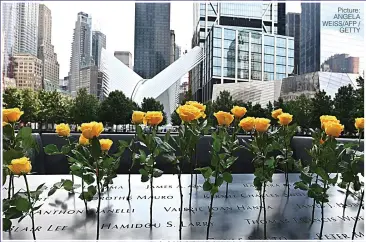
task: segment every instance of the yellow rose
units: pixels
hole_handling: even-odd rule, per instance
[[[231,114],[227,112],[220,111],[216,113],[214,113],[214,117],[215,116],[217,120],[219,125],[224,126],[229,126],[232,122],[234,120],[234,116]]]
[[[355,121],[355,125],[356,129],[361,130],[359,129],[364,129],[364,118],[356,118]]]
[[[187,123],[191,122],[191,121],[199,119],[202,115],[201,110],[196,107],[192,105],[186,105],[188,104],[181,106],[178,107],[176,111],[179,116],[181,120]]]
[[[82,145],[89,145],[89,139],[87,139],[81,134],[79,138],[79,144]]]
[[[68,124],[61,123],[61,124],[56,125],[56,132],[59,136],[66,137],[70,136],[70,128]]]
[[[293,121],[292,120],[293,115],[291,115],[288,113],[283,113],[277,116],[278,120],[279,118],[279,123],[284,126],[289,124]]]
[[[14,108],[10,109],[3,109],[3,121],[6,122],[17,122],[23,114],[25,112],[20,111],[20,109],[18,108]]]
[[[145,115],[143,123],[146,125],[152,126],[156,126],[160,124],[163,120],[163,115],[161,111],[150,111],[145,114]]]
[[[272,111],[272,117],[275,119],[277,119],[279,115],[283,113],[282,109],[279,109]]]
[[[255,125],[255,118],[251,117],[247,117],[243,119],[242,119],[239,124],[239,125],[243,130],[248,131],[252,131]]]
[[[132,115],[132,123],[135,124],[141,124],[143,123],[144,115],[145,117],[145,112],[138,111],[134,111]]]
[[[108,151],[111,147],[113,143],[113,141],[109,139],[100,139],[99,142],[100,142],[101,150],[104,151]]]
[[[104,128],[102,123],[92,122],[90,123],[83,123],[80,128],[81,132],[82,130],[82,135],[87,139],[91,139],[95,137],[99,137]]]
[[[339,137],[342,131],[344,130],[344,126],[337,122],[336,122],[331,121],[329,122],[324,123],[325,131],[328,136],[337,137]]]
[[[23,157],[21,158],[12,160],[10,165],[8,165],[8,167],[11,172],[12,173],[16,175],[28,174],[31,170],[32,168],[31,163],[27,157]]]
[[[323,115],[320,117],[321,127],[323,130],[324,128],[325,123],[329,122],[333,122],[340,123],[339,119],[338,121],[337,118],[334,116],[327,115]]]
[[[265,118],[256,118],[255,121],[255,128],[257,132],[266,132],[270,126],[270,120]]]
[[[231,109],[231,112],[235,117],[239,119],[240,118],[241,118],[246,114],[247,110],[245,107],[235,106]]]
[[[206,111],[206,105],[203,105],[203,104],[196,101],[188,101],[187,100],[186,105],[191,105],[199,109],[202,114],[202,116],[201,114],[202,118],[206,118],[205,109]]]

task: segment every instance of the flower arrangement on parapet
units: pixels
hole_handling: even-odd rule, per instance
[[[266,232],[266,208],[265,201],[266,185],[268,182],[272,182],[272,178],[275,171],[276,165],[276,160],[272,155],[271,157],[271,152],[278,149],[273,133],[268,132],[270,125],[270,120],[265,118],[256,118],[254,121],[254,126],[252,126],[252,119],[247,119],[247,121],[242,120],[240,126],[248,130],[251,126],[255,131],[253,138],[250,143],[243,140],[248,150],[253,153],[254,157],[252,162],[255,168],[255,172],[254,173],[255,177],[253,182],[256,189],[259,191],[261,200],[260,203],[264,210],[264,239],[268,238],[267,237]]]
[[[189,159],[193,158],[190,156],[195,148],[201,132],[207,125],[207,119],[200,123],[200,119],[205,117],[204,112],[200,109],[193,105],[185,104],[186,105],[179,106],[176,111],[179,116],[181,120],[181,124],[178,130],[178,136],[176,139],[170,136],[170,138],[181,153],[177,157],[173,154],[169,154],[166,158],[170,159],[176,170],[178,175],[178,179],[180,194],[180,205],[179,228],[179,239],[181,240],[183,221],[182,223],[183,201],[183,195],[181,183],[181,174],[184,162],[190,162],[192,167],[193,162]],[[192,187],[192,178],[193,172],[191,172],[191,189]]]
[[[42,205],[38,202],[40,194],[45,190],[44,183],[38,186],[34,192],[30,190],[27,178],[27,174],[30,174],[32,170],[31,162],[29,158],[34,149],[38,152],[38,147],[32,136],[32,129],[29,127],[22,127],[15,135],[15,128],[19,123],[19,119],[24,113],[17,108],[11,109],[3,109],[3,186],[9,176],[8,197],[3,199],[3,216],[2,214],[3,231],[9,231],[12,225],[12,219],[18,219],[18,223],[28,216],[31,218],[32,224],[32,231],[33,239],[36,240],[34,214]],[[15,193],[14,180],[14,176],[23,176],[26,189],[20,189]]]
[[[213,204],[214,196],[219,190],[219,188],[224,182],[231,183],[233,179],[229,169],[238,158],[239,157],[233,156],[233,152],[239,148],[238,142],[232,140],[228,132],[228,128],[234,120],[234,116],[226,112],[220,111],[214,114],[217,120],[219,126],[217,131],[212,134],[213,142],[211,146],[211,162],[210,166],[201,168],[197,168],[203,176],[205,181],[203,185],[203,191],[209,191],[211,196],[210,201],[208,224],[206,238],[208,241],[211,222],[212,214],[212,208]],[[213,177],[213,183],[211,180]]]
[[[153,179],[162,176],[163,171],[155,167],[156,163],[156,159],[159,155],[170,154],[174,153],[175,149],[169,145],[167,141],[169,138],[169,132],[163,141],[160,137],[157,137],[158,126],[163,120],[163,116],[162,112],[158,111],[149,111],[144,115],[143,122],[146,125],[150,128],[150,132],[145,134],[143,131],[141,126],[136,126],[137,130],[137,136],[140,142],[139,144],[148,149],[149,154],[147,156],[144,150],[139,149],[139,154],[134,154],[134,160],[138,161],[141,167],[138,172],[141,174],[141,181],[146,182],[150,180],[150,218],[150,230],[153,225],[152,221],[153,195]]]
[[[314,139],[313,146],[308,153],[311,157],[312,161],[310,165],[302,169],[300,177],[301,181],[295,183],[295,188],[298,188],[302,190],[308,191],[308,196],[314,199],[314,202],[321,205],[321,215],[322,219],[319,237],[322,240],[322,236],[324,224],[324,203],[329,202],[329,198],[328,191],[330,187],[336,185],[338,180],[339,165],[342,161],[343,154],[345,151],[343,144],[338,143],[335,138],[339,137],[344,128],[336,117],[332,116],[321,116],[320,118],[323,131],[316,132],[313,137]],[[316,174],[315,183],[313,180],[313,174]],[[314,218],[314,213],[313,216],[312,221]]]
[[[273,117],[277,119],[280,126],[275,135],[275,138],[280,148],[279,149],[280,155],[276,156],[277,163],[284,172],[285,176],[285,185],[287,188],[287,193],[289,194],[290,187],[288,174],[290,169],[296,163],[292,156],[293,152],[290,145],[292,139],[295,134],[297,128],[297,124],[289,125],[292,121],[292,115],[288,113],[282,113],[282,109],[280,114],[274,113],[278,110],[274,110]]]

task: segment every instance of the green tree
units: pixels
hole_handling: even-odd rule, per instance
[[[221,91],[219,95],[213,103],[212,105],[213,111],[214,112],[222,111],[226,112],[230,112],[230,111],[234,105],[234,102],[230,93],[231,92],[225,91]]]
[[[6,88],[3,94],[3,106],[6,108],[22,108],[22,96],[20,90],[19,90],[15,88]]]
[[[323,91],[318,91],[311,100],[311,116],[309,117],[311,121],[310,122],[310,127],[315,128],[319,128],[321,127],[320,120],[320,116],[325,115],[333,115],[333,102],[330,96],[325,93],[327,92]]]
[[[123,124],[130,123],[131,116],[133,108],[133,105],[130,99],[126,97],[124,93],[120,91],[117,90],[117,91],[110,92],[108,97],[101,103],[99,113],[99,119],[112,125],[114,124],[118,125]]]
[[[160,124],[163,125],[167,123],[167,119],[166,114],[164,111],[164,106],[158,101],[153,98],[144,98],[142,103],[141,105],[141,109],[143,112],[154,111],[159,111],[163,112],[163,116],[164,118],[162,123]]]
[[[279,101],[274,101],[274,109],[280,109],[278,108],[285,109],[285,106],[284,101],[281,97],[277,100]]]
[[[184,97],[181,103],[181,105],[183,105],[188,101],[192,101],[193,99],[193,97],[192,92],[190,87],[189,85],[188,91],[184,93]]]
[[[334,103],[334,113],[336,117],[340,120],[341,124],[343,124],[346,132],[354,132],[355,130],[354,123],[354,119],[357,112],[356,108],[357,102],[357,95],[355,91],[351,85],[347,85],[349,86],[344,86],[339,88],[337,93],[335,94]]]
[[[287,112],[293,115],[293,122],[291,123],[295,123],[303,128],[307,129],[311,127],[311,121],[309,118],[312,114],[312,104],[311,100],[304,95],[302,94],[294,100],[289,101],[285,103],[284,108],[285,108],[284,112]]]
[[[37,122],[37,114],[39,110],[40,102],[39,104],[38,94],[32,90],[30,89],[24,89],[19,93],[21,93],[21,97],[23,101],[22,107],[21,108],[24,113],[21,118],[22,121],[26,123],[31,122]]]
[[[356,96],[355,113],[355,118],[358,117],[363,117],[364,115],[364,78],[360,76],[360,77],[356,79],[358,89],[356,89]]]
[[[79,89],[73,105],[71,111],[71,116],[75,124],[80,124],[85,122],[89,122],[98,120],[98,116],[97,113],[99,109],[99,102],[97,98],[93,95],[88,94],[86,88],[81,88],[83,89]]]
[[[213,126],[215,121],[213,120],[216,120],[213,115],[214,111],[213,113],[213,105],[212,101],[208,101],[203,105],[206,105],[206,109],[205,112],[208,126]]]
[[[181,120],[178,114],[174,111],[171,115],[171,124],[174,126],[179,126],[181,124]]]

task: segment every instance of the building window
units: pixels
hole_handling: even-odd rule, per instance
[[[264,66],[264,71],[267,72],[274,72],[274,65],[272,64],[265,63]]]
[[[276,50],[276,55],[281,56],[286,56],[286,49],[284,48],[279,48],[279,46]]]
[[[276,45],[277,47],[286,48],[286,40],[285,38],[277,37],[276,40]]]
[[[274,46],[274,37],[272,36],[268,36],[264,35],[264,45]]]

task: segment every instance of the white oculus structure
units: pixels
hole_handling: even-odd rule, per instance
[[[151,79],[144,79],[124,64],[114,56],[114,53],[109,53],[103,47],[101,54],[101,67],[100,69],[103,74],[103,78],[107,78],[108,88],[107,86],[108,93],[115,90],[121,90],[126,96],[131,98],[136,103],[141,104],[144,98],[148,98],[151,97],[161,102],[164,106],[164,110],[167,116],[168,122],[170,119],[170,115],[175,109],[177,107],[176,98],[179,94],[179,90],[171,87],[179,82],[182,77],[202,61],[204,57],[202,48],[197,46],[193,48]]]

